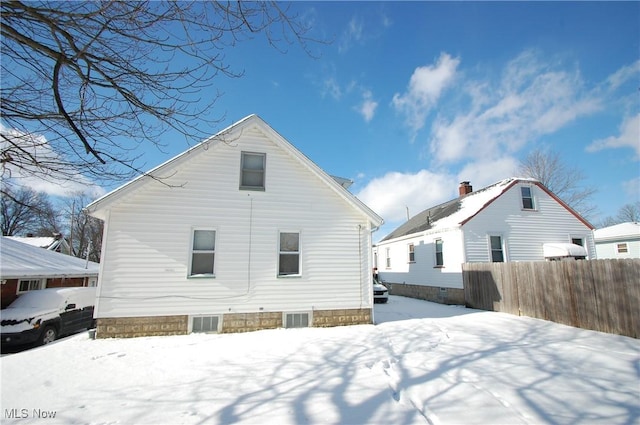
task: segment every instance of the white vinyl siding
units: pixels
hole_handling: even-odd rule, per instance
[[[367,251],[371,244],[371,226],[366,215],[355,208],[302,164],[257,130],[246,130],[230,144],[222,143],[192,157],[186,165],[166,172],[169,177],[161,182],[151,181],[111,206],[109,221],[105,235],[107,248],[103,252],[100,301],[96,317],[135,317],[152,315],[241,313],[245,312],[359,308],[370,306],[371,261]],[[192,229],[206,229],[214,223],[216,228],[215,253],[215,279],[203,285],[200,279],[189,278]],[[242,152],[264,152],[268,158],[268,191],[238,191],[238,179]],[[278,279],[278,246],[279,231],[299,229],[301,238],[300,277],[295,279]]]

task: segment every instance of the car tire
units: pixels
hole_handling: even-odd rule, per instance
[[[50,343],[54,341],[57,337],[58,336],[56,328],[52,326],[47,326],[43,331],[41,334],[40,339],[40,345],[45,345]]]

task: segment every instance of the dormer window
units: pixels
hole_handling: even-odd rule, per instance
[[[265,186],[266,153],[262,153],[242,152],[241,157],[241,173],[240,190],[254,190],[265,191]]]
[[[527,186],[522,186],[521,188],[522,202],[522,208],[525,209],[530,210],[534,210],[535,208],[531,187]]]

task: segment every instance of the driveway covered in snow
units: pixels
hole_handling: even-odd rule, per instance
[[[27,423],[226,424],[235,423],[258,424],[530,424],[628,424],[640,422],[640,340],[572,328],[540,320],[446,306],[391,295],[389,303],[375,306],[376,326],[369,325],[334,328],[282,329],[230,335],[197,335],[142,338],[127,340],[91,340],[86,333],[40,348],[0,358],[2,377],[2,423]],[[46,422],[37,415],[48,414]]]

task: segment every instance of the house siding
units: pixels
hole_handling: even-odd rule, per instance
[[[592,230],[538,186],[520,183],[513,186],[470,220],[463,225],[466,262],[490,262],[488,234],[502,235],[506,261],[544,261],[543,243],[568,243],[573,238],[583,238],[589,259],[596,259],[595,247]],[[520,185],[531,186],[536,210],[522,210]]]
[[[243,132],[240,138],[217,144],[189,159],[188,166],[179,166],[172,170],[162,169],[168,177],[160,181],[151,180],[139,189],[116,201],[109,211],[109,223],[106,227],[96,318],[172,316],[183,315],[371,308],[370,263],[371,224],[369,219],[255,127]],[[216,229],[215,278],[188,278],[191,236],[194,227]],[[302,276],[277,278],[278,231],[300,231],[301,261]],[[241,151],[266,153],[265,191],[239,190]]]
[[[442,291],[435,290],[431,287],[462,289],[462,264],[466,262],[490,262],[489,235],[500,235],[503,241],[505,261],[544,261],[543,243],[571,242],[572,238],[582,238],[590,259],[596,258],[594,239],[592,230],[554,198],[532,182],[520,182],[512,186],[474,215],[458,226],[425,231],[379,243],[374,250],[377,260],[379,275],[382,280],[392,284],[391,293],[404,294],[443,303]],[[520,189],[523,185],[531,187],[536,210],[523,210]],[[443,239],[444,268],[435,267],[435,239]],[[416,261],[412,264],[408,263],[407,248],[408,243],[414,243]],[[391,268],[385,267],[386,253],[388,247],[391,254]],[[459,299],[455,295],[448,302]],[[421,290],[420,286],[427,287]]]

